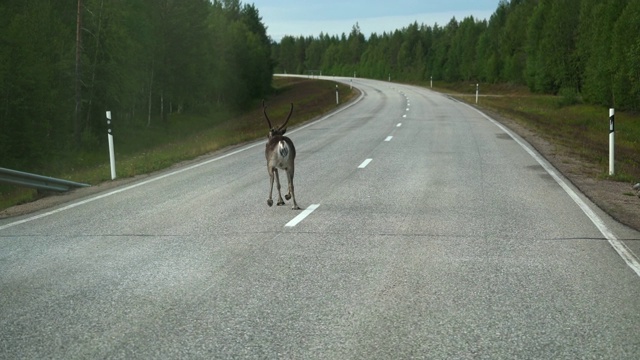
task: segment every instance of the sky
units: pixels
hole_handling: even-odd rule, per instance
[[[321,32],[330,35],[349,34],[353,26],[358,23],[361,31],[367,38],[373,33],[380,35],[384,32],[390,33],[397,29],[406,27],[414,22],[431,26],[437,24],[444,27],[454,16],[459,21],[469,16],[479,19],[489,19],[497,8],[500,0],[340,0],[246,0],[241,3],[254,4],[262,18],[262,22],[267,28],[267,34],[275,41],[279,42],[284,35],[296,36],[312,36],[317,37]]]

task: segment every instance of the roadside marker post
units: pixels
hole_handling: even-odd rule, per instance
[[[615,167],[614,160],[615,156],[614,152],[615,144],[615,135],[614,116],[614,112],[615,114],[614,108],[609,108],[609,121],[610,125],[609,130],[609,175],[612,176],[615,174]]]
[[[107,124],[108,128],[108,140],[110,159],[111,178],[113,181],[116,177],[115,161],[114,148],[112,128],[111,119],[111,111],[106,111]]]

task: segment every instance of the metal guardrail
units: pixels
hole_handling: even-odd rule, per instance
[[[89,184],[79,183],[71,181],[44,176],[18,171],[0,167],[0,182],[6,183],[14,185],[35,188],[39,190],[46,190],[51,191],[64,192],[76,187],[89,187]]]

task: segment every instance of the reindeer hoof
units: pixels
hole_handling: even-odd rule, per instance
[[[297,206],[293,206],[292,209],[293,210],[301,210],[301,208]]]
[[[276,204],[279,206],[285,205],[285,202],[284,201],[280,201]]]
[[[285,197],[285,198],[287,201],[291,199],[291,198],[290,194],[286,194]]]
[[[273,201],[274,200],[271,199],[267,200],[267,203],[270,208],[273,204]]]

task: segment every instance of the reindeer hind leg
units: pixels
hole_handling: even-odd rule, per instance
[[[276,169],[274,169],[274,173],[276,182],[276,186],[278,191],[278,200],[277,205],[280,206],[285,204],[285,203],[281,195],[281,185],[279,179],[278,170]]]
[[[292,189],[293,185],[292,181],[293,181],[294,168],[293,166],[286,169],[286,174],[288,182],[288,192],[285,196],[285,198],[287,201],[291,199],[292,195]]]
[[[273,169],[269,169],[270,183],[270,187],[269,196],[267,202],[267,203],[270,208],[273,204],[272,195],[273,190],[274,176]]]
[[[288,190],[289,192],[285,197],[288,201],[290,197],[293,201],[292,209],[295,210],[299,210],[300,208],[297,204],[294,192],[293,177],[294,171],[293,173],[293,168],[292,168],[287,171],[288,185]]]

